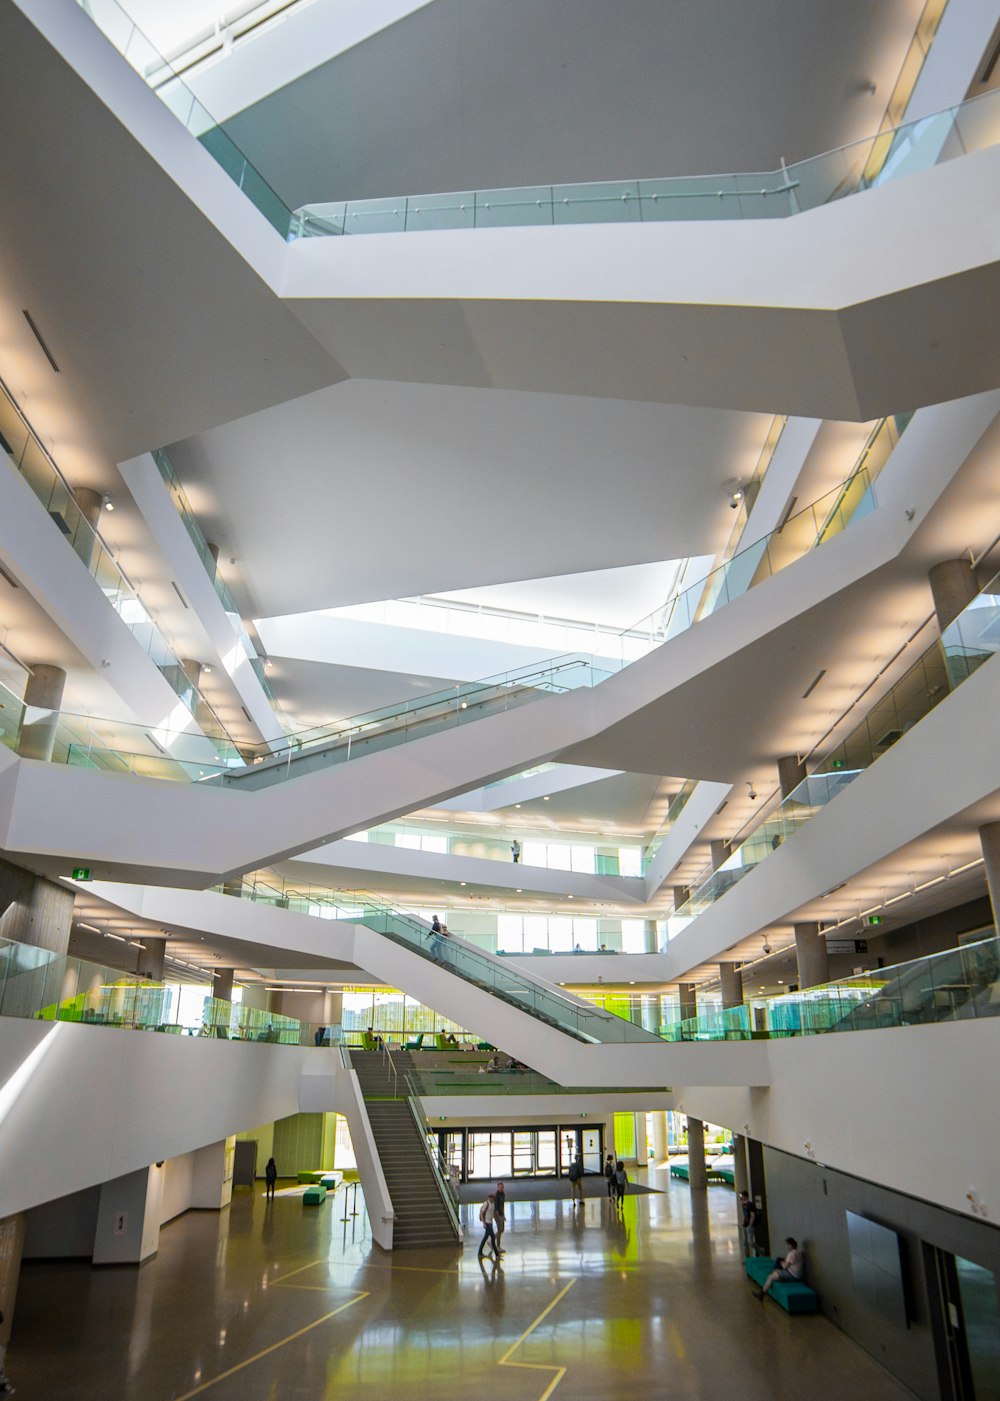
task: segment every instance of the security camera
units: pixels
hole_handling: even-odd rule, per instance
[[[730,509],[737,510],[743,498],[743,494],[740,490],[732,494],[730,498]]]
[[[763,946],[763,951],[764,955],[768,955],[772,952],[771,947],[766,941]]]
[[[748,795],[751,801],[756,801],[758,794],[752,782],[747,783],[748,791]]]

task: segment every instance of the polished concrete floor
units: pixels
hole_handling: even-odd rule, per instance
[[[911,1395],[822,1317],[789,1318],[774,1304],[756,1302],[741,1269],[732,1191],[710,1187],[707,1201],[693,1211],[689,1188],[649,1174],[662,1193],[629,1198],[621,1217],[599,1196],[574,1209],[568,1201],[518,1201],[516,1184],[510,1184],[503,1265],[479,1265],[476,1207],[465,1207],[468,1239],[463,1250],[385,1255],[372,1245],[364,1212],[346,1220],[343,1191],[319,1208],[308,1208],[293,1194],[266,1205],[261,1194],[238,1196],[226,1212],[190,1212],[162,1230],[158,1256],[141,1269],[94,1270],[82,1263],[27,1263],[23,1270],[8,1369],[22,1401],[103,1398],[125,1401],[293,1401],[350,1396],[361,1401],[459,1401],[488,1396],[494,1401],[592,1401],[633,1396],[768,1401],[781,1394],[811,1401],[898,1401]]]

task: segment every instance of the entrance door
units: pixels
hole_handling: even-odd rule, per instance
[[[934,1267],[930,1277],[937,1296],[938,1348],[942,1384],[953,1401],[985,1401],[1000,1396],[1000,1301],[997,1278],[993,1272],[966,1259],[936,1249],[931,1252]]]

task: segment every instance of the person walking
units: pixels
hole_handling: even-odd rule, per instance
[[[489,1193],[480,1208],[479,1219],[484,1228],[484,1234],[478,1250],[478,1257],[482,1259],[488,1241],[494,1258],[498,1259],[497,1250],[497,1243],[494,1231],[495,1209],[495,1193]]]
[[[747,1191],[742,1191],[739,1196],[742,1209],[742,1228],[745,1256],[755,1256],[757,1252],[756,1230],[759,1218],[759,1214],[755,1204]]]
[[[515,836],[511,844],[512,859],[514,864],[519,864],[521,855],[521,844]]]
[[[498,1257],[506,1253],[502,1246],[502,1239],[505,1229],[505,1188],[503,1180],[496,1183],[494,1198],[494,1223],[496,1239],[496,1249]]]
[[[628,1178],[624,1163],[619,1159],[616,1164],[614,1176],[614,1184],[617,1209],[622,1210]]]
[[[615,1162],[613,1154],[609,1152],[606,1156],[604,1171],[607,1187],[607,1194],[610,1200],[614,1195],[614,1184]]]
[[[266,1198],[270,1200],[274,1199],[278,1174],[275,1160],[273,1156],[268,1159],[265,1169]]]
[[[567,1175],[571,1185],[572,1200],[575,1206],[578,1200],[582,1205],[583,1199],[583,1188],[582,1184],[584,1169],[581,1157],[577,1154],[569,1168]]]

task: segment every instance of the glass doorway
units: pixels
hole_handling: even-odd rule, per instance
[[[439,1153],[451,1172],[463,1181],[474,1181],[565,1176],[571,1164],[579,1154],[583,1160],[585,1173],[600,1175],[603,1170],[603,1124],[598,1124],[590,1128],[564,1127],[438,1130],[437,1137]]]
[[[938,1327],[936,1331],[943,1384],[950,1401],[987,1401],[1000,1395],[1000,1300],[997,1277],[994,1272],[973,1262],[938,1249],[929,1249],[935,1267],[931,1275],[936,1285]]]

